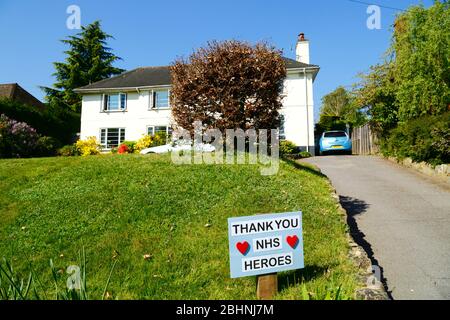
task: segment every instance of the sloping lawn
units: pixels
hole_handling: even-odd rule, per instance
[[[49,298],[54,298],[49,262],[50,258],[61,272],[62,285],[68,276],[63,272],[68,266],[78,264],[78,253],[84,246],[87,259],[87,281],[88,293],[91,298],[101,298],[113,259],[117,260],[108,291],[114,299],[255,299],[255,277],[230,280],[229,274],[227,218],[234,216],[302,210],[304,216],[305,270],[279,274],[279,299],[301,299],[307,291],[313,299],[324,299],[329,291],[334,296],[340,286],[342,298],[352,298],[357,284],[356,268],[347,258],[348,247],[345,235],[346,226],[330,193],[330,188],[326,178],[306,167],[297,168],[287,163],[282,163],[278,175],[266,177],[260,175],[258,167],[251,165],[173,165],[168,156],[109,155],[86,157],[0,160],[0,258],[5,257],[22,277],[26,278],[32,265]]]

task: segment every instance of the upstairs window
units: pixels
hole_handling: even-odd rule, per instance
[[[101,144],[103,148],[109,149],[117,147],[124,141],[125,141],[125,128],[105,128],[100,130],[100,144]]]
[[[157,109],[165,109],[169,108],[169,90],[155,90],[154,89],[153,94],[152,108]]]
[[[126,109],[127,99],[127,94],[123,93],[118,93],[116,94],[105,94],[103,98],[103,111],[107,112],[110,111],[123,111]]]

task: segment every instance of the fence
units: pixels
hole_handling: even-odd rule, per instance
[[[352,135],[352,154],[367,155],[375,154],[379,152],[378,141],[376,136],[373,132],[368,124],[360,127],[353,128]]]

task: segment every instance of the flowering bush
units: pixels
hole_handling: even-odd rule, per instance
[[[118,147],[117,152],[119,154],[126,154],[130,152],[130,151],[129,147],[125,144],[123,144]]]
[[[96,155],[100,153],[100,149],[101,147],[99,143],[97,141],[96,137],[89,137],[85,140],[80,140],[76,142],[76,147],[79,152],[80,152],[81,156],[83,156]]]
[[[135,149],[136,142],[132,141],[125,141],[118,147],[117,152],[117,153],[121,154],[128,153],[133,153]]]
[[[35,129],[23,122],[19,122],[9,118],[3,114],[0,117],[0,158],[19,157],[26,157],[33,156],[37,151],[38,143],[40,136]]]
[[[152,146],[153,140],[152,136],[148,135],[144,135],[136,142],[134,150],[137,154],[138,153],[144,149],[148,148]]]
[[[166,144],[167,138],[166,134],[158,133],[152,136],[148,135],[144,135],[135,143],[134,148],[134,153],[138,153],[144,149],[148,148],[162,145]]]

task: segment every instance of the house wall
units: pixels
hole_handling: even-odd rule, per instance
[[[313,89],[313,75],[308,73],[305,82],[305,76],[302,71],[297,71],[295,72],[289,72],[287,78],[284,83],[284,91],[283,107],[281,111],[285,118],[285,129],[286,139],[292,141],[303,150],[308,150],[312,153],[314,153],[314,112]]]
[[[148,126],[167,126],[172,123],[170,109],[157,110],[155,109],[150,109],[150,91],[142,91],[139,93],[135,91],[127,93],[127,106],[125,111],[107,112],[102,112],[102,94],[90,94],[84,95],[82,101],[81,124],[81,129],[80,138],[85,139],[91,136],[95,136],[99,141],[101,128],[126,128],[125,139],[133,141],[141,138],[143,134],[146,134]]]
[[[126,128],[125,140],[137,140],[145,134],[148,126],[169,125],[173,122],[171,116],[170,109],[162,110],[149,109],[150,103],[150,90],[138,92],[136,90],[127,93],[127,107],[125,111],[113,112],[102,112],[102,94],[83,94],[81,120],[81,140],[94,135],[99,141],[101,128]],[[303,72],[299,71],[289,71],[288,76],[284,83],[283,96],[283,107],[281,112],[285,117],[285,131],[286,139],[292,141],[303,150],[309,150],[312,154],[314,151],[314,123],[313,100],[313,81],[312,74],[307,74],[306,82]]]

